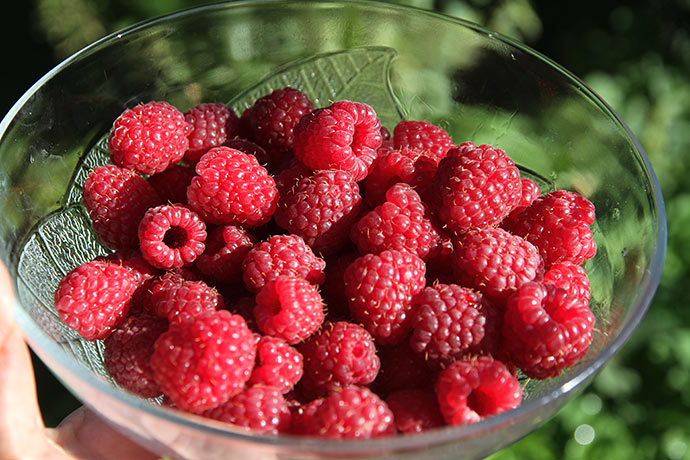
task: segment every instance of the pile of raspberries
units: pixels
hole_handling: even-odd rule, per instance
[[[63,278],[55,293],[55,307],[62,321],[88,341],[104,340],[104,365],[118,386],[144,398],[161,398],[163,405],[260,433],[361,439],[473,423],[519,406],[522,397],[518,371],[532,379],[551,378],[575,363],[589,350],[595,319],[589,308],[590,284],[582,264],[597,252],[591,229],[595,214],[592,203],[575,192],[560,190],[542,194],[536,182],[522,176],[511,158],[499,148],[467,142],[456,144],[443,129],[425,121],[400,121],[390,134],[368,104],[344,100],[317,109],[303,92],[287,87],[260,98],[240,116],[223,103],[203,103],[184,113],[166,102],[153,101],[124,111],[116,120],[108,138],[112,164],[94,168],[83,186],[83,201],[98,239],[113,252],[77,267]]]

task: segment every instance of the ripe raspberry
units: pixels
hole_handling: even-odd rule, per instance
[[[70,271],[59,283],[54,295],[55,308],[61,320],[69,327],[77,332],[86,340],[90,341],[104,339],[111,333],[112,329],[122,322],[128,312],[130,304],[130,299],[137,287],[137,281],[135,275],[128,269],[118,265],[101,261],[93,261],[81,265]]]
[[[530,378],[542,379],[557,376],[564,368],[572,366],[586,353],[592,338],[593,325],[595,320],[587,305],[582,303],[575,297],[568,295],[567,291],[549,283],[528,282],[508,299],[503,326],[504,345],[514,363]]]
[[[293,430],[294,434],[317,436],[334,439],[365,439],[395,434],[395,427],[392,413],[384,401],[368,389],[353,386],[337,391],[333,391],[326,397],[312,401],[299,412],[293,416]]]
[[[281,197],[291,191],[303,177],[312,176],[312,171],[300,161],[293,157],[293,160],[279,173],[275,177],[275,181]]]
[[[519,204],[521,197],[521,185],[519,171],[511,159],[501,150],[488,145],[477,146],[470,142],[466,142],[448,151],[447,155],[439,164],[433,187],[433,201],[438,219],[451,231],[461,235],[470,229],[497,225]]]
[[[259,330],[267,335],[283,338],[290,344],[295,344],[304,340],[319,329],[324,320],[323,302],[317,288],[304,279],[290,276],[280,276],[267,282],[255,298],[257,304],[254,313]]]
[[[541,193],[539,186],[535,182],[528,178],[521,178],[521,183],[522,189],[520,203],[505,217],[500,226],[504,228],[509,225],[509,222],[513,222],[519,220],[519,215],[539,197]]]
[[[563,190],[558,190],[538,198],[513,221],[506,222],[504,228],[516,235],[521,236],[538,248],[547,269],[552,265],[559,262],[570,262],[578,266],[596,254],[596,246],[590,226],[595,220],[595,209],[593,204],[585,198],[574,192]]]
[[[202,281],[193,281],[181,280],[177,283],[171,284],[165,290],[157,289],[151,293],[150,298],[149,310],[158,316],[166,319],[171,323],[180,323],[193,320],[201,313],[207,311],[213,311],[224,307],[223,300],[216,290]]]
[[[207,280],[218,283],[222,282],[229,283],[242,282],[242,262],[255,243],[254,237],[241,227],[227,225],[217,227],[210,232],[205,244],[205,251],[196,259],[195,266]]]
[[[339,101],[326,108],[315,110],[303,117],[294,128],[294,148],[296,157],[312,170],[341,169],[350,173],[357,182],[365,178],[377,156],[377,150],[382,144],[380,122],[373,108],[365,104],[351,101]]]
[[[434,380],[430,375],[430,371],[425,361],[424,357],[412,351],[407,341],[394,345],[386,345],[379,348],[378,355],[381,363],[380,370],[375,380],[371,386],[376,393],[384,397],[394,392],[407,389],[416,389],[428,387],[430,382]]]
[[[393,150],[380,153],[364,183],[364,193],[365,201],[373,207],[384,201],[386,192],[389,188],[397,183],[402,182],[409,184],[415,189],[425,203],[430,203],[433,181],[437,168],[436,163],[430,158],[422,154],[421,150],[404,148],[399,150]]]
[[[435,392],[421,389],[405,389],[391,394],[385,400],[385,401],[393,414],[396,427],[398,432],[406,434],[411,433],[419,433],[431,429],[445,425],[443,417],[440,411]]]
[[[255,157],[260,165],[270,171],[274,166],[270,157],[266,151],[262,147],[251,141],[240,138],[233,138],[235,139],[230,139],[224,143],[225,146],[242,152]]]
[[[418,194],[408,184],[398,183],[390,188],[386,193],[386,201],[365,215],[351,228],[350,236],[361,254],[371,253],[377,254],[385,250],[391,249],[413,253],[422,259],[426,258],[434,246],[438,243],[439,235],[426,215],[426,209]]]
[[[330,390],[353,384],[360,385],[367,385],[375,379],[380,367],[380,363],[372,337],[365,329],[356,324],[344,321],[339,321],[334,323],[326,322],[321,330],[297,346],[298,351],[302,354],[304,362],[304,374],[300,383],[303,388],[314,395],[320,395]]]
[[[344,273],[348,266],[361,255],[355,250],[344,250],[341,254],[337,254],[326,260],[325,280],[321,287],[321,294],[327,308],[327,317],[332,320],[336,319],[348,319],[350,315],[347,296],[343,288],[344,282]]]
[[[303,374],[303,358],[297,349],[291,346],[283,339],[276,337],[266,336],[262,336],[257,345],[256,364],[248,382],[249,385],[261,384],[268,385],[275,387],[284,394],[292,390],[294,386],[301,378]]]
[[[196,211],[208,222],[218,224],[232,224],[250,227],[261,225],[269,221],[274,211],[278,200],[278,192],[273,179],[259,163],[255,157],[225,146],[213,148],[203,155],[196,166],[197,175],[192,181],[187,191],[187,196],[190,207]]]
[[[155,379],[165,394],[182,410],[198,413],[217,407],[242,390],[250,376],[254,363],[256,350],[254,336],[243,319],[224,310],[205,312],[198,315],[194,321],[171,324],[167,332],[163,333],[155,343],[151,363]]]
[[[521,401],[521,390],[519,382],[508,370],[504,364],[489,357],[485,356],[454,362],[441,372],[436,384],[436,392],[441,412],[446,422],[451,425],[462,425],[476,422],[518,407]]]
[[[205,417],[248,429],[253,433],[274,434],[289,432],[291,421],[291,414],[283,394],[275,387],[260,385],[254,385],[231,397],[228,401],[217,407],[204,412],[200,415]]]
[[[480,291],[491,301],[495,301],[501,304],[505,301],[506,297],[525,282],[542,279],[543,273],[543,263],[536,248],[528,242],[500,228],[490,228],[470,230],[456,242],[453,258],[454,268],[462,284]]]
[[[324,260],[316,256],[300,236],[296,235],[274,235],[267,240],[256,245],[250,250],[243,262],[243,277],[245,284],[250,291],[257,293],[264,287],[267,282],[282,275],[300,277],[312,284],[322,284],[325,278],[324,271],[326,265]]]
[[[566,262],[560,262],[552,265],[544,275],[543,283],[551,283],[558,287],[566,290],[570,296],[574,296],[581,303],[588,306],[591,297],[590,290],[590,283],[586,272],[581,266]]]
[[[159,270],[150,265],[144,258],[138,250],[119,250],[106,256],[99,256],[94,259],[99,260],[115,264],[123,267],[129,269],[136,279],[137,286],[140,287],[149,280],[159,275]]]
[[[186,204],[187,200],[187,188],[196,174],[193,167],[178,164],[170,167],[164,171],[148,177],[148,181],[161,198],[161,203],[172,204]]]
[[[200,157],[210,149],[224,144],[227,140],[232,138],[237,134],[239,125],[239,119],[233,110],[224,104],[220,103],[204,103],[197,106],[184,113],[184,117],[187,123],[191,124],[192,129],[188,136],[189,142],[189,147],[184,156],[186,160],[193,164],[197,162]]]
[[[294,136],[293,131],[295,126],[302,117],[312,111],[314,107],[307,95],[296,89],[288,87],[276,90],[269,94],[260,98],[248,109],[243,113],[242,117],[245,121],[251,139],[267,150],[276,162],[280,162],[280,157],[284,156],[286,152],[292,149]]]
[[[139,223],[148,208],[159,205],[161,200],[157,193],[146,180],[135,172],[112,165],[96,167],[88,176],[83,188],[82,200],[92,222],[93,228],[100,242],[112,249],[128,249],[138,247],[137,231]]]
[[[127,317],[104,341],[104,365],[109,374],[119,386],[139,396],[146,398],[157,397],[162,393],[159,386],[154,380],[149,361],[153,350],[153,345],[160,335],[167,330],[169,324],[166,320],[147,314],[140,314]]]
[[[166,102],[157,102],[153,101],[124,111],[115,121],[109,137],[109,147],[112,162],[116,165],[127,169],[131,169],[143,174],[153,174],[161,172],[182,159],[189,145],[188,136],[192,129],[191,125],[185,121],[184,115],[177,109]]]
[[[411,298],[425,287],[425,265],[422,259],[411,253],[387,249],[379,254],[367,254],[357,259],[346,269],[344,277],[345,291],[348,296],[350,311],[354,320],[363,324],[379,344],[395,344],[405,339],[412,328],[411,319]]]
[[[425,121],[417,121],[403,120],[397,124],[394,130],[393,136],[394,148],[399,149],[407,148],[419,150],[436,164],[444,157],[450,148],[455,147],[455,145],[446,131],[439,127]]]
[[[412,312],[413,333],[410,339],[410,346],[415,352],[423,355],[431,364],[441,364],[446,363],[468,351],[472,347],[478,345],[484,336],[485,330],[486,318],[483,307],[484,303],[481,294],[471,289],[452,284],[439,284],[426,288],[412,299]]]
[[[244,318],[250,330],[257,333],[259,332],[254,315],[254,310],[256,306],[255,295],[247,295],[249,296],[238,297],[240,298],[234,297],[229,301],[226,295],[224,298],[224,303],[227,310]],[[235,286],[230,287],[234,290]]]
[[[205,248],[205,241],[207,236],[205,224],[196,213],[181,205],[162,205],[148,210],[140,222],[138,231],[141,251],[144,258],[155,267],[168,270],[192,264]]]
[[[339,252],[348,239],[350,228],[357,219],[361,202],[358,185],[349,173],[339,170],[323,170],[300,179],[294,187],[282,194],[275,215],[275,222],[282,228],[293,234],[301,236],[314,252],[319,253],[325,256]]]

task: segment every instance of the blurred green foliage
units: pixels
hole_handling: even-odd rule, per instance
[[[494,456],[492,460],[527,459],[690,459],[690,328],[689,291],[684,282],[690,274],[690,41],[690,4],[689,0],[641,1],[585,0],[578,2],[553,2],[549,0],[397,0],[401,3],[469,19],[527,44],[568,68],[601,95],[626,121],[647,152],[661,183],[667,206],[669,226],[669,242],[667,260],[659,290],[647,316],[626,346],[586,391],[534,433]],[[94,40],[134,22],[205,2],[189,0],[38,0],[30,3],[29,21],[39,54],[34,54],[33,69],[48,68]],[[56,423],[76,403],[57,389],[39,382],[47,423]],[[21,91],[28,89],[28,82],[14,81]],[[48,381],[48,376],[39,370],[39,380]]]

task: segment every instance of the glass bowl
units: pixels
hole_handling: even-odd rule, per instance
[[[77,397],[132,439],[171,459],[349,458],[452,459],[481,458],[527,435],[576,395],[623,345],[644,315],[658,284],[665,252],[666,220],[659,184],[640,144],[613,110],[573,74],[528,47],[467,22],[424,11],[382,3],[281,1],[273,2],[237,2],[201,7],[144,22],[98,41],[57,66],[29,89],[0,123],[0,256],[10,269],[17,292],[16,316],[31,347]],[[444,128],[457,143],[468,140],[502,147],[544,190],[571,189],[591,199],[598,214],[594,231],[599,253],[585,265],[592,284],[592,308],[597,318],[592,346],[583,360],[554,379],[524,382],[524,401],[519,408],[471,425],[443,428],[420,434],[361,441],[325,441],[321,439],[251,435],[221,424],[186,415],[137,398],[116,387],[102,366],[102,344],[82,341],[59,321],[51,302],[57,282],[68,270],[107,251],[94,239],[80,201],[80,190],[89,169],[108,160],[101,141],[121,111],[140,102],[165,99],[184,111],[201,102],[226,102],[239,112],[269,90],[289,85],[306,91],[318,107],[343,98],[370,103],[390,130],[399,119],[427,120]]]

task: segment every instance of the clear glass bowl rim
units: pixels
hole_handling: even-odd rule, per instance
[[[379,439],[335,441],[286,435],[276,436],[250,434],[223,428],[221,424],[210,422],[199,423],[175,411],[158,407],[114,387],[87,371],[63,351],[37,326],[15,299],[15,312],[16,318],[31,346],[42,350],[67,372],[77,379],[112,398],[155,417],[215,436],[229,436],[240,440],[287,448],[308,449],[311,444],[322,451],[342,452],[345,448],[349,453],[406,449],[456,442],[462,439],[470,439],[511,424],[511,420],[524,420],[539,407],[550,403],[593,377],[626,342],[647,311],[660,280],[666,251],[667,229],[665,208],[660,186],[648,157],[637,139],[625,123],[606,102],[574,74],[526,45],[466,20],[419,8],[376,1],[359,0],[292,1],[292,5],[313,3],[319,6],[357,6],[366,8],[398,10],[403,13],[427,16],[471,29],[539,59],[575,84],[585,96],[622,128],[645,170],[651,186],[654,209],[657,214],[657,234],[656,251],[650,265],[650,269],[641,281],[642,290],[637,304],[633,305],[619,334],[578,374],[565,381],[557,389],[525,402],[518,408],[473,424],[456,427],[446,427],[418,434]],[[21,96],[0,123],[0,143],[10,124],[28,100],[43,86],[63,69],[126,36],[147,28],[187,16],[210,13],[217,10],[244,8],[281,3],[282,0],[247,0],[243,1],[217,3],[189,8],[136,23],[104,37],[82,49],[60,63],[42,77]]]

